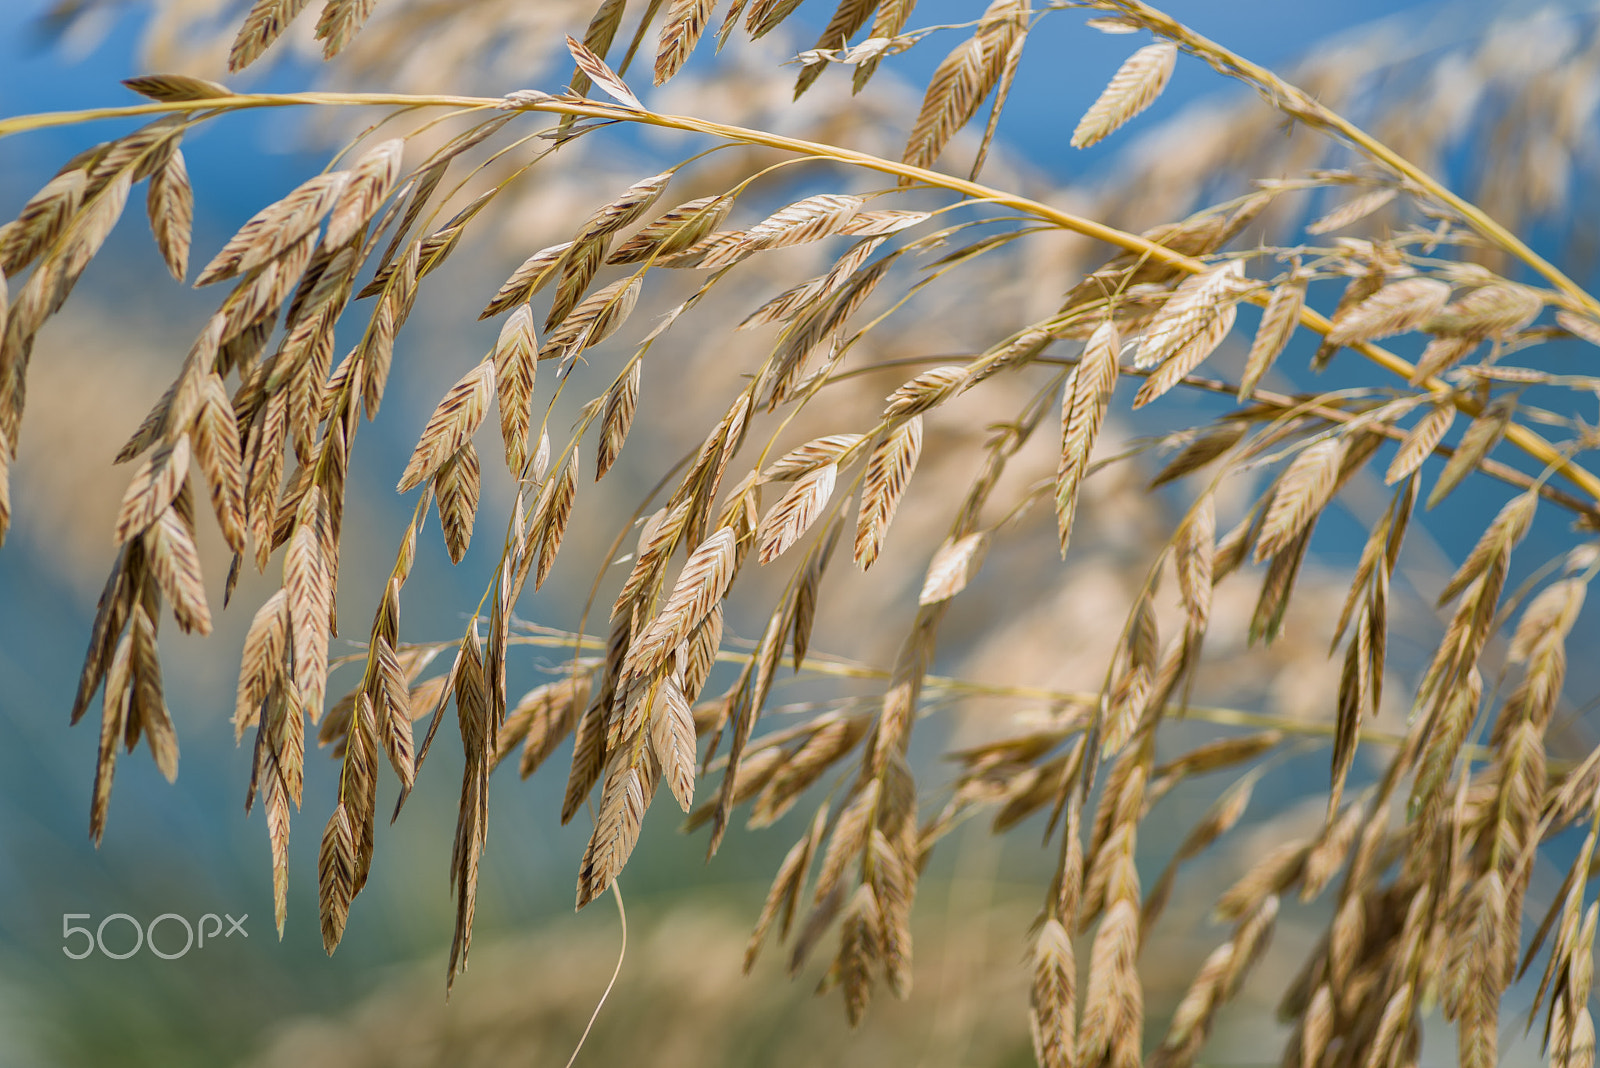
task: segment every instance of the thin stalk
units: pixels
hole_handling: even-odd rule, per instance
[[[1227,75],[1247,81],[1282,111],[1345,139],[1371,158],[1459,214],[1475,231],[1537,272],[1573,302],[1574,307],[1600,319],[1600,301],[1482,210],[1448,188],[1440,180],[1290,82],[1188,28],[1160,10],[1138,0],[1110,0],[1115,5],[1159,35],[1168,38]]]
[[[1029,700],[1056,707],[1094,707],[1099,701],[1099,692],[1057,690],[1041,687],[977,681],[948,676],[930,674],[924,677],[924,691],[964,696]],[[1333,737],[1338,729],[1336,724],[1305,720],[1220,706],[1191,704],[1183,707],[1184,718],[1222,726],[1281,731],[1287,734],[1310,737]],[[880,682],[892,678],[892,672],[841,658],[812,653],[805,659],[804,672],[825,677]],[[605,637],[571,634],[541,627],[549,633],[511,635],[507,644],[603,652],[606,646]],[[1364,727],[1358,734],[1362,743],[1399,747],[1407,742],[1405,734]],[[744,665],[752,660],[754,653],[723,649],[717,653],[717,662]],[[1492,755],[1485,747],[1469,746],[1464,749],[1470,759],[1487,760]],[[454,646],[454,642],[405,645],[404,649]],[[1561,762],[1551,761],[1552,770],[1566,767]]]

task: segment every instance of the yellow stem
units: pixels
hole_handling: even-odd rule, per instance
[[[652,112],[598,102],[553,98],[517,104],[515,110],[638,123],[695,133],[836,161],[1027,213],[1061,227],[1194,274],[1211,266],[1150,240],[1028,198],[971,181],[837,146],[684,116]],[[361,106],[507,108],[505,99],[450,95],[326,92],[275,94],[233,94],[223,97],[38,114],[0,120],[0,138],[28,130],[140,115],[225,111],[284,106]],[[1511,423],[1504,437],[1543,465],[1560,472],[1600,503],[1600,477],[1569,460],[1544,438],[1521,424]],[[1271,85],[1305,95],[1186,29],[1158,11],[1134,0],[1115,0],[1164,32],[1168,30],[1195,49],[1210,49],[1217,61],[1238,68],[1250,79],[1272,78]],[[1414,365],[1379,346],[1364,341],[1347,347],[1407,380]],[[1432,376],[1422,384],[1431,390],[1450,392],[1458,409],[1475,417],[1483,406],[1474,399],[1454,393],[1444,381]],[[1301,311],[1301,324],[1325,336],[1333,324],[1324,316],[1308,308]],[[1553,267],[1547,268],[1586,299],[1582,303],[1600,318],[1600,305]],[[1544,262],[1529,251],[1516,253],[1535,266]],[[1264,304],[1268,298],[1263,291],[1247,296],[1252,303]],[[1452,195],[1423,173],[1428,188]]]

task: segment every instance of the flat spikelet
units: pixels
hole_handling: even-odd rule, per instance
[[[834,434],[815,439],[800,446],[785,454],[768,466],[761,474],[762,481],[775,482],[791,481],[825,464],[838,464],[844,455],[865,440],[865,436],[860,434]]]
[[[302,709],[314,720],[320,718],[327,677],[328,642],[331,635],[333,599],[333,574],[327,550],[326,512],[320,491],[314,486],[308,490],[298,510],[284,561],[284,589],[288,592],[287,608],[293,669],[294,707],[287,715],[298,720]],[[292,798],[299,804],[299,781],[291,785]]]
[[[1244,265],[1238,260],[1189,277],[1174,291],[1147,327],[1134,360],[1135,367],[1141,369],[1158,367],[1170,361],[1191,370],[1215,348],[1232,324],[1234,304],[1241,289]]]
[[[493,355],[495,386],[507,466],[514,473],[520,473],[527,460],[531,428],[533,394],[536,376],[538,346],[531,310],[525,305],[518,308],[502,327]]]
[[[595,480],[599,481],[608,472],[620,453],[628,435],[636,411],[643,365],[636,359],[607,392],[605,399],[601,435],[597,456]]]
[[[890,524],[917,462],[922,443],[922,416],[916,415],[895,427],[875,447],[869,457],[862,495],[853,557],[857,566],[866,571],[879,556]]]
[[[276,40],[307,4],[309,0],[256,0],[246,17],[231,48],[228,59],[229,70],[235,72],[249,65]]]
[[[655,85],[662,85],[681,69],[706,28],[715,0],[671,0],[663,26],[654,71]]]
[[[837,474],[837,467],[830,463],[814,468],[796,480],[782,499],[771,508],[756,533],[760,563],[769,564],[796,542],[809,528],[831,496]]]
[[[927,371],[898,388],[889,397],[883,414],[885,418],[903,417],[923,412],[941,404],[964,388],[969,382],[968,370],[962,366],[952,365]]]
[[[1076,993],[1077,968],[1071,939],[1060,921],[1052,916],[1044,922],[1035,938],[1031,961],[1033,972],[1030,1003],[1030,1025],[1036,1059],[1043,1068],[1067,1068],[1075,1063]]]
[[[585,45],[569,35],[566,39],[567,47],[577,66],[597,86],[620,103],[636,110],[646,110],[637,98],[616,73],[598,56]]]
[[[319,18],[315,31],[317,39],[323,41],[323,59],[332,59],[344,49],[359,31],[376,6],[378,0],[328,0]]]
[[[191,448],[189,436],[183,433],[171,444],[162,446],[151,453],[136,471],[124,496],[116,522],[115,540],[119,545],[149,527],[176,499],[188,476]]]
[[[662,775],[683,812],[689,813],[693,806],[696,765],[696,736],[694,716],[687,699],[674,675],[662,680],[655,705],[651,712],[650,735],[652,751],[662,767]]]
[[[858,213],[865,200],[861,197],[833,194],[818,194],[790,204],[762,220],[748,230],[730,233],[729,240],[709,245],[697,266],[712,268],[734,263],[753,252],[786,247],[821,239],[839,231]]]
[[[609,254],[606,263],[613,264],[640,262],[653,256],[668,257],[687,250],[715,230],[726,218],[734,203],[734,197],[730,194],[697,198],[674,207],[643,227]]]
[[[1265,308],[1248,356],[1245,370],[1241,378],[1238,395],[1241,401],[1248,399],[1260,381],[1284,350],[1298,325],[1305,299],[1306,283],[1305,278],[1291,278],[1275,288]]]
[[[316,228],[339,200],[350,178],[349,172],[335,171],[308,179],[287,196],[262,210],[245,223],[216,256],[200,272],[195,285],[202,286],[230,278],[263,264],[287,250]]]
[[[594,832],[582,860],[577,900],[579,910],[608,888],[621,871],[637,842],[643,819],[659,780],[659,770],[654,758],[641,743],[618,753],[608,765]]]
[[[675,173],[670,170],[638,180],[615,198],[596,210],[578,231],[577,242],[585,243],[599,237],[612,234],[634,223],[650,209],[664,191]]]
[[[1503,438],[1517,407],[1516,396],[1506,396],[1498,399],[1485,408],[1466,430],[1428,497],[1424,507],[1431,509],[1453,490]]]
[[[1444,336],[1479,339],[1487,338],[1504,339],[1524,328],[1539,315],[1545,300],[1536,290],[1509,282],[1495,282],[1475,289],[1440,309],[1425,322],[1425,329]]]
[[[258,610],[246,634],[238,683],[234,721],[236,740],[242,737],[244,730],[255,722],[262,703],[266,700],[274,685],[282,679],[290,624],[287,609],[287,592],[280,588]]]
[[[952,138],[973,116],[1004,74],[1007,56],[1022,26],[1017,17],[1019,6],[1006,0],[995,0],[985,12],[977,32],[947,55],[932,75],[903,157],[903,162],[922,167],[931,167]]]
[[[1329,343],[1344,345],[1387,337],[1410,330],[1427,321],[1444,307],[1450,296],[1450,285],[1435,279],[1410,278],[1388,284],[1369,297],[1336,316],[1327,337]]]
[[[400,173],[402,155],[405,142],[400,138],[392,138],[374,145],[365,152],[350,169],[350,178],[331,209],[325,240],[327,247],[336,248],[349,242],[372,218],[393,189]]]
[[[541,249],[532,254],[505,282],[479,317],[488,318],[529,300],[557,274],[573,244],[569,241]]]
[[[1071,143],[1074,147],[1085,148],[1097,143],[1151,105],[1158,98],[1171,76],[1177,56],[1177,45],[1169,41],[1142,47],[1124,62],[1100,96],[1083,116],[1072,134]]]
[[[538,354],[539,359],[562,358],[574,355],[601,342],[621,326],[636,305],[642,284],[638,275],[619,280],[595,292],[576,306],[548,335]]]
[[[147,207],[153,235],[172,276],[181,283],[186,275],[190,248],[193,214],[193,193],[183,156],[180,150],[173,148],[166,161],[151,178],[147,199]]]
[[[196,100],[213,99],[234,95],[226,86],[211,80],[192,76],[175,74],[161,74],[140,76],[123,80],[122,84],[137,93],[160,102],[174,102]]]
[[[570,520],[576,495],[579,454],[575,449],[568,457],[560,472],[547,483],[536,508],[530,541],[538,546],[535,588],[541,588],[550,574]],[[528,556],[524,560],[524,569],[532,560],[531,543]]]
[[[185,495],[162,512],[144,536],[150,563],[151,574],[172,606],[174,615],[183,631],[210,634],[211,619],[207,603],[193,524],[192,510]]]
[[[495,390],[495,370],[493,361],[484,361],[467,373],[448,391],[428,420],[398,485],[399,492],[407,492],[433,477],[448,460],[471,439],[486,415]]]
[[[1254,559],[1259,562],[1275,555],[1299,536],[1329,502],[1338,484],[1338,476],[1349,444],[1343,437],[1330,437],[1317,442],[1301,452],[1285,471],[1279,480],[1256,543]]]
[[[1385,188],[1365,192],[1345,202],[1307,225],[1306,232],[1313,235],[1322,235],[1342,229],[1378,211],[1394,200],[1398,193],[1397,189]]]
[[[634,642],[629,652],[629,673],[638,674],[652,670],[663,662],[711,612],[731,581],[736,557],[737,537],[733,528],[723,527],[716,531],[690,554],[665,605]]]
[[[1400,447],[1385,475],[1385,483],[1392,485],[1410,476],[1433,451],[1447,433],[1455,418],[1456,410],[1453,404],[1441,403],[1432,406],[1400,443]]]
[[[470,543],[480,494],[480,467],[477,451],[469,440],[443,465],[434,479],[441,523],[451,562],[460,564]]]
[[[1117,379],[1120,339],[1114,325],[1107,320],[1096,328],[1085,346],[1083,357],[1066,382],[1062,400],[1062,446],[1056,481],[1055,501],[1061,553],[1065,555],[1074,521],[1079,491]]]
[[[967,586],[981,564],[989,539],[987,533],[977,532],[947,543],[938,550],[929,564],[919,598],[919,605],[930,605],[952,598]]]

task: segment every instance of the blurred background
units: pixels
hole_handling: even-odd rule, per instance
[[[454,906],[446,884],[460,762],[449,724],[400,820],[379,828],[373,872],[336,955],[324,955],[317,921],[316,842],[333,797],[335,765],[309,754],[306,799],[291,842],[288,929],[275,934],[264,821],[242,809],[251,756],[229,725],[243,629],[274,578],[247,577],[209,640],[163,636],[167,694],[182,745],[181,774],[170,786],[141,752],[120,761],[107,834],[97,850],[86,833],[96,736],[66,723],[126,474],[109,461],[168,382],[215,299],[171,283],[136,211],[131,209],[36,352],[13,494],[14,527],[0,555],[0,1065],[563,1065],[616,966],[623,931],[609,898],[574,916],[571,891],[588,824],[556,825],[567,747],[526,783],[505,767],[494,778],[471,965],[446,1003],[443,984]],[[883,999],[853,1035],[836,1000],[811,997],[819,966],[790,981],[775,947],[742,979],[743,945],[779,859],[810,817],[808,805],[764,832],[735,831],[713,862],[662,802],[624,876],[628,956],[578,1063],[1029,1065],[1023,945],[1053,864],[1034,822],[1000,840],[975,821],[939,847],[917,901],[915,992],[908,1003]],[[1395,142],[1432,135],[1436,162],[1586,280],[1593,275],[1596,48],[1591,12],[1531,4],[1174,0],[1168,11],[1249,57],[1299,77]],[[1068,147],[1071,126],[1133,46],[1067,12],[1047,20],[1028,48],[986,177],[1138,231],[1316,162],[1268,108],[1194,61],[1182,61],[1165,97],[1122,135],[1085,153]],[[516,265],[628,183],[701,147],[659,135],[621,134],[602,146],[593,138],[534,176],[425,294],[402,339],[383,417],[362,431],[351,486],[340,594],[347,638],[361,638],[412,502],[391,491],[422,422],[442,391],[491,346],[498,323],[476,323],[477,309]],[[1098,685],[1116,620],[1177,513],[1178,501],[1140,491],[1151,470],[1127,466],[1094,480],[1069,563],[1057,564],[1047,515],[997,552],[945,631],[937,671],[1065,688]],[[217,77],[241,5],[212,0],[143,0],[65,5],[16,0],[0,5],[0,116],[133,102],[118,79],[156,70]],[[547,44],[586,24],[586,3],[480,3],[472,18],[450,19],[456,6],[390,1],[328,80],[492,94],[560,86],[568,68]],[[941,48],[927,45],[888,62],[868,106],[851,108],[847,78],[831,74],[794,110],[770,67],[806,45],[832,9],[808,1],[780,35],[703,56],[655,98],[661,108],[834,138],[894,156]],[[580,495],[580,517],[550,585],[517,607],[533,623],[572,628],[615,530],[700,424],[664,414],[720,411],[729,389],[714,373],[753,348],[674,340],[645,371],[650,395],[618,472]],[[1383,487],[1354,484],[1347,518],[1324,522],[1286,639],[1270,650],[1208,645],[1211,692],[1243,709],[1326,720],[1338,677],[1323,636]],[[208,259],[244,219],[318,170],[364,119],[261,112],[207,124],[184,143],[196,194],[195,255]],[[1327,775],[1325,749],[1279,760],[1257,791],[1265,810],[1194,867],[1163,924],[1163,953],[1145,962],[1152,1015],[1158,1022],[1220,934],[1203,922],[1211,901],[1264,845],[1322,818],[1296,783]],[[1059,241],[980,268],[960,283],[986,293],[981,316],[936,288],[874,356],[980,348],[1053,304],[1102,253]],[[932,491],[906,504],[904,560],[837,591],[818,627],[820,648],[886,667],[914,612],[923,567],[954,502]],[[1435,514],[1409,558],[1395,641],[1394,716],[1403,717],[1408,675],[1439,629],[1430,599],[1509,489],[1471,483]],[[406,593],[406,638],[451,639],[486,586],[510,503],[503,470],[487,470],[478,544],[452,569],[433,526]],[[243,916],[246,935],[214,940],[176,959],[64,955],[63,916],[153,917]],[[1210,1064],[1276,1060],[1272,1003],[1326,918],[1313,905],[1281,927],[1272,958],[1213,1039]],[[43,130],[0,141],[0,218],[9,218],[72,154],[128,127],[109,124]],[[917,481],[940,486],[939,464],[1007,411],[976,400],[945,415]],[[275,62],[229,85],[294,89],[320,77],[304,17]],[[935,791],[955,774],[931,755],[984,729],[981,706],[930,724],[921,782]],[[1139,423],[1118,416],[1107,449],[1206,415],[1205,400],[1176,396]],[[1600,666],[1574,655],[1563,722],[1575,754],[1593,744],[1582,726]],[[803,252],[753,273],[735,297],[748,310],[822,262]],[[1553,71],[1585,102],[1572,129],[1544,129],[1533,85]],[[1171,841],[1141,841],[1155,872],[1214,790],[1202,783],[1174,794]],[[1573,543],[1565,519],[1548,509],[1528,541],[1527,559],[1546,560]],[[528,647],[512,662],[512,695],[539,683],[561,655]],[[970,20],[977,8],[947,0],[917,6],[918,25]],[[203,552],[215,611],[227,558],[213,530]],[[400,64],[388,36],[446,25]],[[1242,588],[1217,611],[1243,628],[1254,594]],[[766,616],[756,603],[730,621],[735,635],[757,636]],[[839,403],[872,411],[893,374]],[[1425,1063],[1453,1063],[1449,1039],[1425,1046]],[[835,188],[839,178],[808,171],[793,188]],[[104,935],[118,952],[134,939],[119,920]],[[772,703],[810,699],[803,683]],[[1586,618],[1573,648],[1596,638]]]

